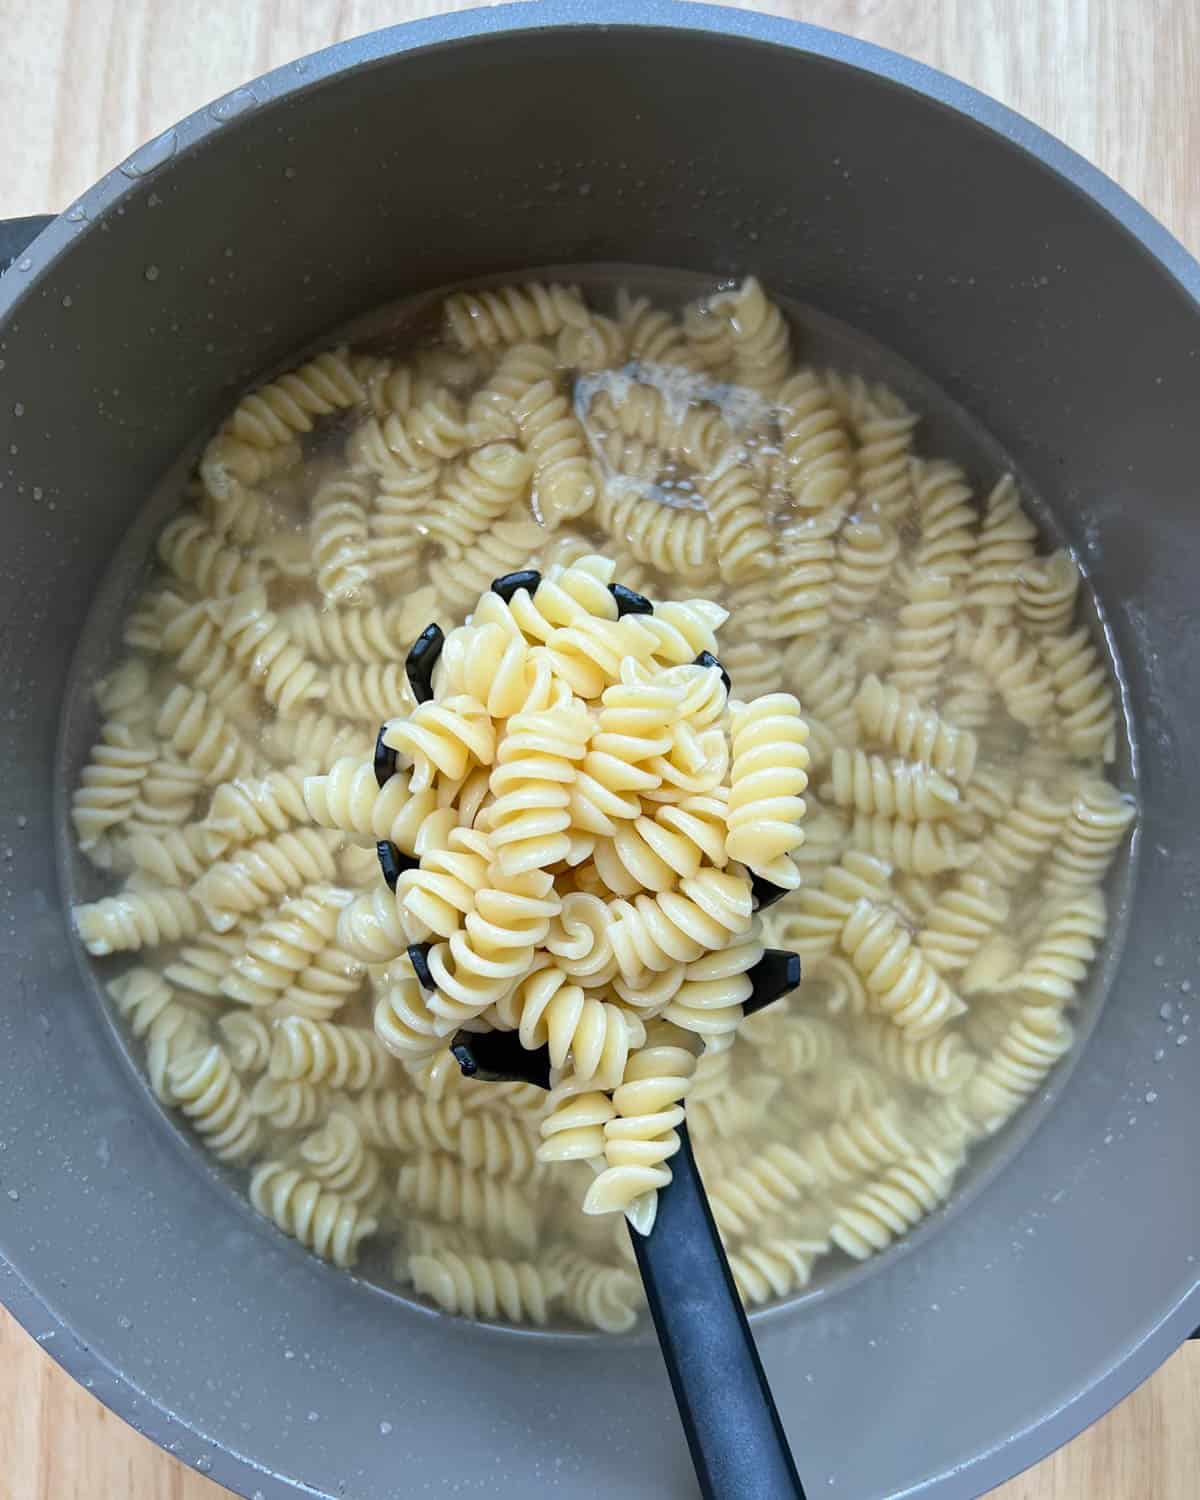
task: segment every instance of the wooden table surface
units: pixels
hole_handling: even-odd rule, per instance
[[[466,6],[412,0],[339,0],[0,0],[0,218],[59,210],[131,150],[191,110],[270,68],[343,37],[419,15]],[[1194,253],[1200,252],[1200,97],[1193,72],[1200,42],[1199,0],[781,0],[756,7],[839,29],[920,58],[977,86],[1034,119],[1101,166],[1160,218]],[[151,1445],[78,1388],[0,1308],[0,1500],[218,1500],[228,1493]],[[1182,1349],[1142,1388],[1074,1443],[992,1495],[997,1500],[1189,1500],[1200,1494],[1200,1343]]]

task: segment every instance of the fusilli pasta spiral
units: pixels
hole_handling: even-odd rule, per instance
[[[824,382],[816,371],[805,369],[791,376],[777,393],[781,409],[782,450],[788,465],[789,487],[798,506],[807,511],[823,511],[841,507],[849,500],[853,478],[853,463],[850,440]]]
[[[453,1158],[430,1153],[400,1167],[397,1194],[400,1203],[422,1215],[481,1233],[489,1242],[512,1245],[529,1252],[536,1242],[538,1218],[534,1202],[515,1186],[469,1170]]]
[[[588,319],[587,310],[577,290],[559,285],[535,283],[488,290],[456,293],[446,299],[443,310],[448,340],[462,349],[493,348],[526,340],[555,336],[566,326],[586,327]]]
[[[1121,795],[1110,783],[1094,778],[1086,781],[1080,786],[1061,825],[1061,837],[1054,847],[1047,865],[1044,884],[1047,892],[1054,895],[1066,895],[1097,885],[1102,881],[1135,817],[1135,808],[1131,800]]]
[[[167,1075],[173,1097],[219,1161],[242,1161],[253,1153],[258,1143],[259,1121],[252,1112],[228,1057],[219,1046],[213,1045],[204,1050],[180,1055],[168,1066]]]
[[[804,840],[799,824],[806,807],[801,795],[807,787],[807,727],[800,716],[799,702],[789,694],[778,694],[733,706],[731,713],[731,760],[726,846],[727,855],[776,885],[791,889],[799,884],[799,874],[788,855]]]
[[[874,673],[863,678],[855,702],[855,709],[864,734],[906,758],[927,764],[935,771],[952,778],[961,785],[969,782],[974,770],[978,749],[975,735],[943,720],[913,696],[902,692],[893,685],[884,685]]]
[[[516,1262],[473,1254],[461,1255],[447,1249],[410,1257],[409,1270],[415,1289],[433,1300],[446,1312],[488,1319],[503,1315],[509,1322],[546,1324],[555,1301],[562,1294],[563,1278],[557,1271],[540,1269],[528,1262]]]
[[[331,836],[315,829],[303,827],[271,838],[261,839],[237,851],[229,858],[213,864],[192,888],[212,927],[220,932],[233,926],[241,914],[250,913],[268,904],[272,898],[314,882],[333,883],[336,874]]]
[[[267,1161],[256,1167],[251,1177],[250,1196],[255,1209],[317,1254],[339,1266],[348,1267],[355,1263],[361,1241],[375,1233],[379,1222],[360,1205],[349,1202],[298,1171],[275,1161]]]
[[[786,375],[790,356],[790,340],[787,325],[779,309],[769,299],[757,278],[750,275],[737,291],[710,299],[709,310],[727,319],[732,331],[732,352],[734,376],[738,384],[767,395],[774,395]]]
[[[936,1034],[948,1021],[965,1012],[965,1005],[921,954],[893,912],[860,900],[852,909],[841,933],[841,946],[865,981],[871,1007],[885,1014],[913,1041]]]
[[[838,1210],[830,1231],[830,1240],[848,1255],[860,1260],[880,1251],[930,1213],[948,1197],[961,1160],[946,1152],[930,1150],[910,1157],[887,1168],[879,1178],[858,1192]]]
[[[134,890],[74,907],[73,915],[75,927],[84,946],[91,955],[100,956],[176,942],[195,934],[199,925],[196,905],[188,893],[180,889]]]

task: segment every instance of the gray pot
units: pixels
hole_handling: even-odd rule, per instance
[[[763,1352],[810,1495],[976,1495],[1071,1436],[1144,1377],[1200,1319],[1195,1253],[1200,1250],[1200,1036],[1185,1046],[1182,985],[1196,972],[1197,797],[1185,745],[1200,723],[1200,691],[1187,636],[1200,564],[1195,493],[1200,401],[1200,270],[1160,227],[1100,174],[1018,117],[926,68],[831,34],[730,10],[556,1],[454,16],[373,35],[280,70],[190,118],[109,176],[49,227],[0,283],[0,498],[5,516],[2,752],[6,997],[0,1008],[0,1295],[45,1347],[124,1418],[245,1496],[556,1495],[687,1495],[689,1467],[659,1357],[650,1343],[514,1333],[449,1321],[330,1270],[258,1220],[151,1102],[73,949],[58,888],[65,771],[56,746],[67,674],[98,579],[144,497],[184,444],[217,418],[242,383],[346,318],[407,291],[486,271],[573,260],[633,261],[721,272],[746,270],[869,331],[928,373],[982,420],[1049,504],[1094,577],[1126,675],[1144,807],[1139,875],[1109,1001],[1077,1063],[999,1144],[944,1214],[875,1267],[756,1321]]]

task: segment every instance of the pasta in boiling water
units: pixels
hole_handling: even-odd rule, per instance
[[[1137,812],[1112,769],[1121,744],[1118,697],[1076,558],[1043,543],[1016,481],[928,451],[907,396],[835,358],[752,277],[676,307],[622,286],[609,300],[598,272],[582,287],[557,280],[452,292],[441,303],[430,340],[332,349],[245,396],[205,447],[185,506],[163,526],[112,668],[95,686],[95,746],[82,758],[70,816],[80,855],[99,872],[73,916],[157,1095],[220,1161],[248,1169],[253,1207],[321,1257],[386,1276],[449,1313],[539,1325],[565,1318],[613,1334],[633,1327],[642,1299],[621,1217],[647,1233],[687,1123],[741,1296],[753,1307],[800,1291],[831,1257],[856,1261],[883,1250],[948,1200],[973,1143],[1003,1127],[1074,1043],[1073,1013],[1109,927],[1111,871]],[[508,1031],[549,1058],[551,1089],[464,1080],[446,1046],[462,1027]],[[805,978],[790,1000],[744,1015],[765,947],[799,953]],[[444,634],[428,689],[404,665],[411,644],[435,620]]]

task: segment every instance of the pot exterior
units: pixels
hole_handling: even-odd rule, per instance
[[[447,1321],[332,1271],[262,1224],[157,1109],[121,1047],[66,928],[57,869],[64,786],[92,726],[60,711],[71,658],[108,559],[161,474],[251,378],[346,319],[401,294],[480,273],[567,261],[629,261],[730,274],[746,271],[875,335],[941,384],[989,428],[1044,500],[1095,581],[1125,675],[1143,796],[1139,875],[1123,953],[1109,958],[1110,999],[1074,1071],[1016,1123],[1032,1141],[965,1191],[969,1203],[839,1288],[756,1320],[764,1361],[810,1493],[972,1496],[1066,1439],[1144,1376],[1196,1322],[1200,1191],[1191,1145],[1200,1133],[1200,1044],[1172,1046],[1158,1011],[1195,967],[1200,803],[1184,750],[1200,724],[1200,683],[1190,647],[1200,560],[1193,459],[1200,408],[1200,271],[1171,239],[1105,179],[1022,120],[926,69],[830,33],[704,6],[551,3],[454,15],[353,41],[256,82],[180,125],[97,186],[0,280],[0,500],[4,518],[0,820],[13,857],[0,865],[8,997],[0,1014],[0,1296],[122,1415],[244,1495],[452,1493],[476,1483],[499,1500],[552,1490],[630,1497],[691,1493],[665,1372],[651,1343],[513,1333]]]

